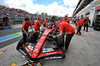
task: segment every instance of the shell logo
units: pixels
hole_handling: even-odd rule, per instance
[[[46,55],[49,55],[47,52]]]
[[[42,36],[41,38],[44,39],[46,37]]]

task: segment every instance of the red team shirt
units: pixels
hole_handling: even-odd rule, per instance
[[[60,32],[61,31],[63,31],[67,33],[67,34],[71,34],[75,32],[74,28],[69,24],[65,22],[61,22],[59,25]]]
[[[47,22],[47,21],[46,19],[43,24],[44,26]]]
[[[35,20],[34,23],[34,28],[35,30],[40,29],[40,25],[41,25],[39,21],[40,20]]]
[[[69,19],[65,20],[64,17],[61,22],[65,22],[70,23]]]
[[[59,20],[59,23],[61,23],[61,20]]]
[[[27,23],[26,20],[24,23],[23,21],[22,28],[22,29],[27,30],[28,30],[29,24],[31,27],[31,22]]]
[[[76,25],[81,26],[83,26],[81,25],[85,23],[84,20],[85,19],[80,19],[79,22],[76,22]]]

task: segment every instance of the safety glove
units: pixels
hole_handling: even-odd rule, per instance
[[[28,32],[26,35],[29,36]]]

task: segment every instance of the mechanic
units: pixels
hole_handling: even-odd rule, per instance
[[[40,27],[41,25],[39,20],[41,19],[38,17],[37,20],[34,21],[34,27],[35,31],[40,32]]]
[[[70,24],[70,22],[68,18],[67,19],[67,15],[65,15],[65,17],[60,21],[62,22],[66,22]]]
[[[84,27],[83,31],[85,31],[85,27],[86,28],[86,32],[88,32],[88,27],[90,24],[90,22],[89,17],[86,17]]]
[[[48,18],[46,18],[47,19],[43,22],[44,28],[47,23]]]
[[[75,15],[74,23],[76,26],[76,17]]]
[[[59,23],[61,23],[61,18],[59,18]]]
[[[53,29],[57,26],[54,25],[58,22],[55,22],[53,19],[51,23],[50,22],[50,27],[49,28]]]
[[[58,23],[53,20],[52,21],[52,25],[56,25],[54,24]]]
[[[55,23],[55,17],[52,17],[52,22],[54,20]]]
[[[22,27],[23,38],[25,43],[27,42],[28,30],[28,28],[30,25],[32,32],[33,30],[30,20],[29,22],[29,18],[25,18],[25,22],[23,22]]]
[[[41,18],[42,23],[43,23],[45,19],[43,18]]]
[[[52,37],[54,38],[58,38],[56,37],[62,36],[63,32],[66,32],[67,33],[66,37],[65,46],[65,50],[68,50],[69,45],[71,40],[74,35],[75,31],[73,27],[69,24],[65,22],[62,22],[58,24],[56,22],[56,27],[59,28],[60,33],[57,35]]]
[[[82,26],[85,22],[83,21],[85,21],[83,17],[83,15],[81,15],[81,20],[80,18],[79,22],[76,22],[77,30],[76,36],[77,35],[81,35],[81,31],[80,31],[82,27]]]
[[[52,26],[56,26],[55,25],[57,22],[54,21],[56,20],[51,20],[53,21],[49,24]]]

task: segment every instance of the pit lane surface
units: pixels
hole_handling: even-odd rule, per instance
[[[16,39],[9,40],[2,42],[1,41],[2,41],[8,38],[5,36],[11,35],[16,33],[21,32],[22,29],[20,27],[18,28],[14,28],[6,30],[1,30],[0,32],[0,48],[2,48],[6,46],[16,42],[17,41],[22,38],[21,36],[14,38]],[[2,40],[2,37],[6,37],[4,38]]]
[[[95,31],[91,28],[89,28],[89,32],[82,31],[82,35],[81,36],[75,35],[74,36],[70,44],[69,49],[66,53],[66,58],[64,59],[55,60],[45,61],[41,62],[43,63],[43,66],[100,66],[100,33],[99,31]],[[12,66],[10,65],[17,66],[21,66],[26,60],[26,59],[22,57],[22,56],[16,49],[16,44],[17,46],[18,41],[16,42],[11,44],[7,46],[0,49],[0,66]],[[53,42],[46,41],[48,42],[45,42],[44,46],[50,47],[53,46]],[[19,40],[21,38],[20,36]],[[13,38],[12,40],[14,40]]]
[[[0,30],[0,37],[1,37],[12,34],[19,32],[21,32],[22,28],[21,30],[21,24],[17,25],[12,25],[14,26],[10,29],[6,30]]]
[[[8,30],[4,30],[0,31],[1,32],[0,35],[0,48],[2,48],[15,42],[21,39],[22,38],[22,34],[21,30],[22,32],[21,25],[19,25],[19,28],[11,29]],[[43,26],[41,26],[40,28],[41,30]],[[32,30],[29,28],[30,29],[29,32]],[[34,29],[33,28],[33,30],[34,30]]]
[[[0,37],[7,36],[5,35],[9,35],[19,32],[21,32],[22,29],[21,28],[18,28],[14,29],[2,30],[0,32]]]

